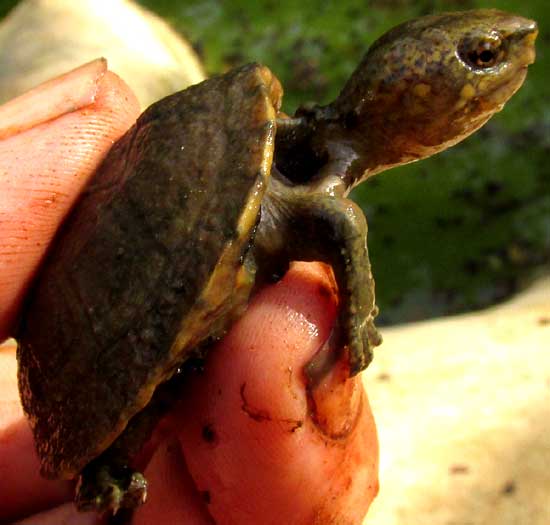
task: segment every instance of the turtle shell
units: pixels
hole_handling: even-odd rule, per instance
[[[220,336],[249,297],[242,263],[252,238],[271,168],[276,115],[282,94],[280,84],[267,68],[253,63],[163,99],[146,110],[131,129],[114,145],[58,234],[29,295],[18,337],[19,380],[22,404],[30,420],[42,466],[42,472],[46,477],[71,478],[112,443],[131,419],[147,405],[157,385],[169,378],[186,358],[212,336]],[[240,286],[246,293],[237,293]]]

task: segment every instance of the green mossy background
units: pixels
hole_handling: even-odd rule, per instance
[[[301,103],[309,101],[327,102],[335,96],[371,42],[392,26],[409,18],[435,12],[486,7],[500,8],[538,20],[537,63],[530,68],[526,84],[499,115],[478,133],[454,148],[430,159],[384,173],[358,188],[353,195],[365,210],[369,223],[369,247],[377,284],[377,299],[381,309],[380,323],[392,323],[481,308],[499,301],[523,286],[538,272],[548,268],[550,260],[550,5],[547,0],[341,0],[337,2],[266,0],[224,2],[220,0],[139,0],[140,4],[160,14],[189,39],[203,59],[208,74],[215,74],[252,60],[268,64],[285,86],[284,110],[290,113]],[[0,0],[0,16],[17,3],[12,0]]]

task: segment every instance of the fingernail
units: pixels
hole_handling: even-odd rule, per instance
[[[332,336],[306,367],[308,401],[310,417],[317,427],[323,434],[332,439],[345,439],[355,428],[361,409],[363,401],[363,391],[361,381],[356,377],[350,377],[350,368],[344,352],[335,346],[336,338]]]
[[[60,116],[90,105],[94,102],[98,89],[99,82],[107,70],[107,60],[100,58],[88,63],[58,77],[48,81],[12,100],[0,106],[0,140],[5,139]]]

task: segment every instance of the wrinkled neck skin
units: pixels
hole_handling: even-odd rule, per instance
[[[294,128],[290,134],[286,134],[285,123],[281,126],[283,130],[278,132],[276,165],[280,172],[291,181],[306,185],[316,192],[333,193],[345,196],[357,185],[374,175],[391,168],[425,158],[457,143],[485,123],[493,113],[483,114],[472,120],[462,133],[451,135],[447,132],[454,126],[447,116],[438,114],[437,108],[425,108],[423,114],[404,118],[403,108],[407,105],[406,97],[401,94],[403,100],[399,114],[394,119],[391,112],[385,112],[375,107],[359,120],[355,119],[353,114],[338,114],[331,106],[314,108],[314,114],[303,114],[298,118],[292,119]],[[426,127],[427,120],[434,130],[429,138],[419,143],[418,138]],[[284,161],[282,152],[295,161],[291,164]]]
[[[450,104],[457,105],[455,96],[440,96],[425,103],[406,91],[391,95],[394,99],[389,108],[380,105],[364,110],[359,120],[354,113],[340,114],[331,106],[315,109],[315,116],[303,115],[298,125],[297,134],[303,138],[306,149],[316,162],[310,163],[314,169],[310,173],[300,165],[301,173],[289,173],[290,180],[297,178],[303,173],[314,185],[319,183],[320,178],[335,176],[344,182],[346,194],[355,186],[374,175],[394,167],[416,161],[431,156],[459,142],[482,126],[501,106],[484,109],[482,99],[479,103],[479,111],[470,115],[467,121],[458,115],[442,110]]]

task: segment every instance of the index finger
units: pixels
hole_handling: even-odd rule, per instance
[[[134,95],[122,80],[107,69],[106,60],[98,60],[42,85],[25,98],[10,102],[0,112],[0,237],[0,341],[9,336],[25,291],[57,229],[86,183],[113,143],[132,125],[139,113],[139,105]]]

